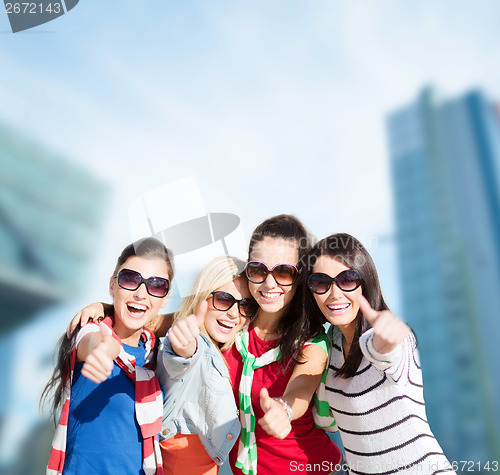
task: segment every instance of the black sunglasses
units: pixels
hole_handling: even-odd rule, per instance
[[[256,301],[252,298],[245,298],[238,300],[234,296],[227,292],[221,291],[215,291],[211,292],[212,298],[212,304],[214,308],[220,311],[227,311],[237,302],[238,311],[243,317],[250,318],[254,316],[258,309],[258,305]]]
[[[147,279],[143,278],[139,272],[128,269],[122,269],[117,276],[118,285],[124,289],[133,291],[139,288],[144,282],[148,294],[154,297],[161,298],[165,297],[168,293],[170,285],[168,279],[156,276],[152,276]]]
[[[333,283],[335,283],[339,289],[346,292],[350,292],[356,290],[361,285],[362,281],[360,274],[355,269],[349,269],[339,273],[336,277],[333,278],[326,274],[322,273],[312,273],[307,280],[309,289],[314,293],[319,294],[325,294],[330,288]]]
[[[268,268],[266,264],[258,261],[251,261],[246,264],[245,271],[246,275],[249,281],[253,283],[263,283],[266,279],[270,272],[277,284],[285,286],[291,286],[297,279],[299,272],[296,266],[289,264],[278,264],[271,269]]]

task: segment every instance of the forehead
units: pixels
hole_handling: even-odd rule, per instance
[[[145,258],[136,256],[132,256],[117,270],[119,271],[124,268],[132,270],[138,272],[145,278],[153,276],[161,277],[165,278],[169,278],[169,274],[168,269],[166,262],[162,259],[158,258]]]
[[[250,260],[260,261],[266,264],[270,268],[271,268],[278,264],[289,264],[296,265],[298,260],[298,247],[295,241],[278,238],[265,237],[264,239],[255,243],[250,254]]]
[[[251,295],[248,289],[248,284],[247,279],[243,277],[239,277],[215,290],[218,291],[222,291],[230,293],[234,297],[238,300],[242,298],[249,298]]]
[[[326,255],[322,255],[317,259],[315,264],[313,268],[313,272],[319,272],[327,274],[334,277],[339,273],[350,268],[338,260],[333,257]]]

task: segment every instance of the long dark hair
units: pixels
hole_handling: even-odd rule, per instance
[[[368,301],[373,309],[380,311],[389,309],[383,297],[375,264],[365,247],[354,236],[344,233],[338,233],[327,237],[318,242],[311,250],[307,257],[307,277],[311,274],[318,257],[325,255],[333,258],[346,266],[359,272],[362,279],[362,293]],[[356,328],[350,350],[343,365],[335,372],[336,376],[347,378],[353,377],[357,371],[363,357],[359,344],[359,338],[370,326],[363,316],[360,310],[356,317]],[[320,317],[325,321],[324,317],[317,304],[310,290],[306,289],[305,293],[303,310],[306,316],[315,320]]]
[[[314,238],[306,229],[302,222],[293,215],[282,214],[265,220],[255,229],[251,237],[249,247],[249,260],[256,245],[266,237],[291,241],[296,244],[298,251],[298,260],[297,267],[299,271],[299,276],[296,283],[296,292],[288,306],[288,309],[279,320],[277,330],[280,337],[280,344],[282,356],[281,362],[284,366],[292,357],[296,362],[300,355],[300,351],[305,342],[317,335],[321,331],[324,318],[320,315],[310,319],[302,313],[305,277],[304,267],[307,255],[312,246]]]
[[[51,412],[55,420],[57,411],[62,402],[63,391],[65,382],[69,376],[71,369],[70,365],[71,355],[74,343],[74,339],[80,328],[80,323],[69,337],[65,334],[60,338],[58,343],[57,358],[56,366],[50,379],[42,393],[40,401],[41,407],[51,392],[54,391]],[[166,248],[162,242],[154,238],[148,237],[134,242],[126,246],[118,258],[113,274],[115,276],[120,268],[132,257],[139,257],[149,259],[160,259],[165,261],[168,271],[169,280],[172,281],[174,274],[174,269],[173,258],[170,251]],[[158,348],[158,338],[154,352],[154,358],[156,359]]]

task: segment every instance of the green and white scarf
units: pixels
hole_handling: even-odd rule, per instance
[[[332,327],[330,327],[327,338],[325,338],[324,343],[327,346],[322,346],[328,355],[327,363],[323,373],[322,378],[313,396],[313,406],[312,408],[313,418],[315,426],[328,432],[335,432],[339,430],[334,416],[330,407],[326,393],[326,380],[328,372],[332,338]]]
[[[254,373],[255,369],[257,369],[279,360],[281,357],[281,352],[279,346],[271,349],[257,358],[248,351],[249,341],[249,333],[246,326],[238,335],[235,341],[236,347],[241,355],[243,362],[243,369],[239,387],[239,398],[242,429],[241,429],[237,460],[235,466],[241,469],[245,474],[252,475],[257,475],[257,450],[255,432],[255,427],[256,421],[254,412],[251,401],[251,391]]]
[[[241,429],[237,460],[235,465],[248,475],[257,475],[257,449],[255,433],[256,420],[251,400],[251,393],[254,371],[257,369],[277,361],[281,358],[281,352],[279,347],[272,348],[258,358],[249,352],[249,334],[247,326],[237,336],[235,342],[237,348],[242,357],[243,363],[243,369],[239,387],[239,398],[242,430]],[[334,432],[338,430],[335,419],[331,413],[330,407],[327,401],[325,384],[328,367],[328,363],[316,392],[313,397],[313,405],[312,409],[315,426],[329,432]],[[305,345],[313,344],[319,346],[328,354],[329,340],[323,331],[312,340],[307,341]]]
[[[335,418],[331,410],[326,394],[326,386],[325,386],[328,369],[328,363],[323,373],[322,378],[313,396],[313,402],[312,411],[314,423],[315,426],[328,432],[337,432],[338,429]]]

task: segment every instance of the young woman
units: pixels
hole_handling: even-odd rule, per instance
[[[64,337],[60,348],[58,365],[44,394],[55,386],[54,411],[62,404],[60,421],[55,434],[46,474],[74,474],[99,475],[106,473],[162,474],[161,457],[158,442],[158,433],[161,428],[162,406],[163,399],[157,379],[153,371],[157,348],[155,335],[143,327],[155,317],[166,300],[173,274],[173,266],[168,251],[161,242],[152,237],[128,245],[120,255],[109,284],[110,293],[113,298],[113,316],[105,318],[100,325],[92,323],[74,332],[71,339]]]
[[[415,336],[407,325],[389,311],[382,295],[376,268],[368,252],[356,238],[347,234],[335,234],[322,240],[313,247],[307,258],[307,280],[310,291],[305,300],[305,314],[315,319],[322,315],[332,324],[329,335],[332,346],[324,392],[341,434],[351,474],[412,473],[432,474],[453,471],[431,431],[426,418],[421,372]]]
[[[249,293],[247,279],[242,273],[245,264],[236,258],[222,257],[214,260],[205,267],[194,286],[192,295],[183,300],[180,310],[174,315],[160,315],[148,324],[162,337],[170,329],[162,347],[156,371],[164,393],[163,420],[160,435],[164,474],[200,475],[215,474],[226,459],[241,430],[227,367],[221,352],[232,344],[236,335],[247,321],[256,313],[258,306]],[[70,324],[70,328],[79,323],[85,324],[89,319],[96,321],[109,310],[108,304],[94,303],[81,310]]]
[[[162,430],[160,436],[165,474],[202,475],[217,474],[219,466],[223,464],[240,433],[240,423],[226,364],[220,352],[232,343],[236,335],[257,310],[257,304],[250,294],[246,278],[242,276],[243,262],[225,256],[214,260],[203,270],[195,284],[192,295],[184,300],[172,326],[165,339],[159,360],[157,372],[165,397]]]
[[[311,244],[310,237],[300,221],[289,215],[281,215],[266,220],[254,230],[249,247],[249,260],[246,269],[250,292],[260,307],[250,325],[239,334],[234,345],[224,354],[228,364],[236,399],[239,403],[242,430],[239,443],[231,450],[230,463],[234,474],[257,474],[261,475],[295,473],[332,473],[340,459],[340,452],[326,434],[314,426],[310,401],[319,382],[327,359],[326,341],[322,326],[323,319],[321,315],[310,318],[302,313],[302,300],[304,259]]]

